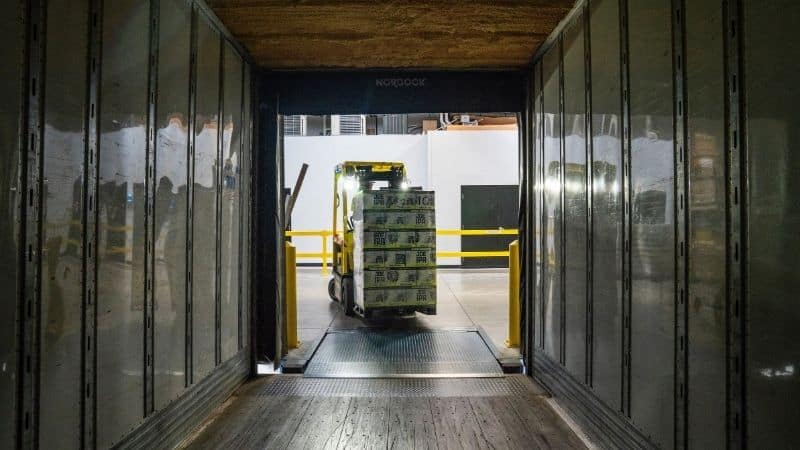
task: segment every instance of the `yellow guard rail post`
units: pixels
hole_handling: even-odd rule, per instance
[[[519,242],[516,240],[509,245],[509,307],[509,319],[508,338],[505,343],[507,347],[519,347],[520,341],[520,278],[519,255]]]
[[[298,340],[297,319],[297,290],[296,267],[296,249],[291,242],[286,241],[285,246],[286,300],[286,326],[287,348],[297,348],[299,344]]]

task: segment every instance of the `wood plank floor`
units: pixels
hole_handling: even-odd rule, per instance
[[[517,375],[491,380],[447,379],[447,389],[441,389],[441,381],[375,380],[355,380],[351,381],[310,379],[291,375],[278,375],[256,379],[242,386],[225,408],[185,446],[191,449],[284,449],[476,449],[480,448],[505,449],[586,448],[583,444],[548,404],[545,395],[528,377]]]

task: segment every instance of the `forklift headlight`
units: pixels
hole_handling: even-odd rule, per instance
[[[343,180],[343,187],[346,192],[350,195],[354,194],[356,190],[357,184],[356,179],[353,177],[345,177]]]

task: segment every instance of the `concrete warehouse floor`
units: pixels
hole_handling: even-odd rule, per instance
[[[429,316],[417,313],[415,317],[390,320],[373,319],[369,321],[344,315],[338,303],[330,301],[327,291],[329,276],[323,276],[320,269],[315,267],[297,267],[298,320],[298,334],[301,345],[297,351],[303,352],[306,346],[313,344],[328,329],[351,329],[361,327],[413,326],[422,328],[437,329],[472,327],[481,327],[491,339],[496,348],[504,358],[520,356],[518,349],[504,347],[508,329],[508,269],[439,269],[437,275],[437,315]]]

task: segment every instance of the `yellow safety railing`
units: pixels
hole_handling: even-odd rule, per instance
[[[320,258],[322,262],[322,275],[328,275],[328,238],[334,234],[329,230],[292,230],[286,232],[286,236],[297,237],[320,237],[322,241],[322,252],[297,252],[293,244],[286,241],[286,303],[287,309],[286,320],[288,348],[298,347],[297,325],[296,258]],[[509,318],[508,337],[505,343],[507,347],[519,347],[520,341],[520,280],[519,243],[516,239],[509,246],[507,251],[437,251],[437,258],[446,257],[474,258],[487,257],[509,257]],[[478,230],[436,229],[437,236],[461,236],[518,235],[518,229],[484,229]]]
[[[331,255],[328,248],[328,238],[334,234],[331,230],[290,230],[285,232],[286,236],[293,237],[317,237],[322,239],[321,252],[296,252],[296,258],[319,258],[322,263],[322,267],[321,271],[323,276],[329,275],[328,262]],[[452,229],[436,229],[437,236],[485,236],[508,235],[517,235],[519,230],[513,229],[474,229],[470,230]],[[508,257],[510,253],[506,250],[500,250],[496,251],[437,251],[437,258],[475,258],[498,257]]]
[[[289,230],[285,232],[286,236],[295,237],[310,237],[315,236],[320,237],[322,241],[322,252],[296,252],[296,258],[320,258],[322,262],[322,275],[326,277],[329,273],[328,268],[328,260],[330,256],[328,249],[328,238],[333,235],[332,230]]]
[[[514,229],[497,228],[499,229],[474,229],[470,230],[456,229],[437,229],[436,231],[437,235],[441,235],[446,236],[446,235],[457,236],[474,236],[505,235],[517,235],[518,231]]]

